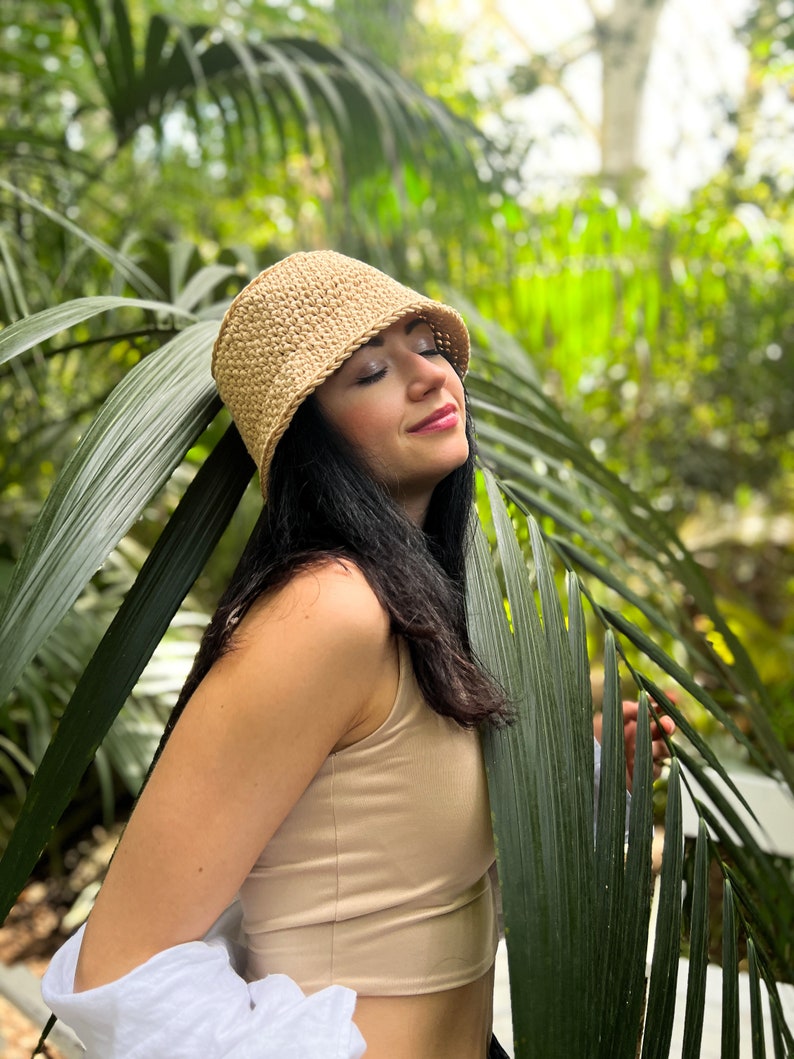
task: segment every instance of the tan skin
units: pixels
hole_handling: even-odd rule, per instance
[[[622,704],[623,728],[626,762],[626,788],[631,793],[632,787],[637,731],[637,721],[639,706],[638,702],[626,700]],[[661,773],[662,763],[669,755],[665,736],[669,737],[676,729],[676,725],[672,718],[663,714],[658,720],[651,719],[652,760],[654,777],[658,778]],[[594,716],[594,735],[601,743],[602,739],[602,715],[599,713]]]
[[[258,601],[235,632],[235,649],[217,661],[189,701],[130,820],[88,922],[76,973],[75,990],[85,990],[117,979],[162,950],[201,937],[233,898],[258,856],[330,753],[352,745],[383,724],[395,698],[398,678],[398,650],[387,617],[362,574],[351,564],[319,563]],[[316,391],[324,413],[361,452],[369,468],[416,522],[423,521],[434,485],[467,458],[462,384],[453,367],[434,350],[431,328],[411,315],[397,322],[360,350]],[[354,1018],[367,1043],[367,1059],[483,1059],[491,1033],[493,971],[473,983],[437,993],[399,997],[358,996]],[[445,415],[434,424],[422,426],[438,411]]]

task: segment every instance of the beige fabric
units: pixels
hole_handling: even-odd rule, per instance
[[[333,983],[351,987],[362,995],[413,995],[453,988],[476,980],[493,965],[498,937],[490,869],[494,856],[487,789],[479,736],[428,709],[416,681],[406,645],[400,640],[400,684],[389,718],[373,735],[329,757],[296,806],[260,856],[242,888],[243,925],[248,938],[247,976],[252,980],[270,973],[287,973],[309,994]]]
[[[333,251],[296,252],[262,272],[233,301],[224,318],[212,354],[212,372],[220,392],[259,471],[263,497],[267,495],[267,477],[274,450],[302,401],[362,344],[411,311],[425,319],[434,331],[437,346],[464,375],[468,364],[469,338],[464,322],[456,310],[421,295],[369,265]]]

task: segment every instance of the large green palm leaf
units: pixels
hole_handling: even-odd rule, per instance
[[[212,321],[193,324],[130,372],[102,408],[59,477],[29,537],[4,600],[3,613],[7,631],[5,664],[0,682],[0,700],[4,700],[25,665],[76,598],[84,585],[139,515],[220,407],[209,371],[209,355],[218,324]],[[22,331],[28,336],[18,344],[36,345],[52,326],[48,309],[33,320],[22,321],[0,333],[0,360]],[[85,299],[84,313],[95,312],[94,299]]]
[[[524,509],[549,516],[549,535],[566,563],[587,571],[637,610],[650,625],[675,640],[686,653],[688,669],[712,675],[716,686],[729,690],[737,706],[745,712],[767,759],[794,790],[794,765],[770,727],[768,696],[746,651],[719,610],[705,576],[669,523],[651,505],[598,461],[557,410],[530,371],[485,356],[486,365],[471,375],[469,386],[478,423],[479,448],[484,461],[498,473],[515,502]],[[655,661],[726,725],[761,767],[770,767],[717,701],[680,666],[655,647],[643,630],[620,614],[602,607],[601,612],[646,654],[655,656]],[[686,594],[694,603],[693,613],[708,616],[727,644],[734,659],[730,665],[713,650],[680,605]]]
[[[579,578],[568,574],[568,621],[564,620],[542,534],[532,519],[529,527],[534,574],[532,582],[514,527],[494,482],[489,479],[487,494],[504,586],[499,583],[485,537],[478,535],[470,567],[468,609],[473,642],[482,660],[510,691],[519,716],[510,729],[485,734],[485,750],[505,915],[516,1059],[579,1056],[624,1059],[661,1057],[669,1055],[676,1001],[684,858],[678,754],[674,754],[668,789],[665,842],[650,977],[645,981],[651,895],[652,780],[648,713],[640,714],[631,811],[624,857],[625,778],[617,649],[609,631],[605,648],[604,730],[595,843],[587,644]],[[732,872],[708,842],[703,823],[696,845],[692,883],[691,956],[684,1025],[686,1055],[699,1055],[703,1021],[709,898],[708,857],[717,857],[725,878],[723,909],[723,1022],[721,1055],[739,1055],[738,951],[740,927],[755,961],[758,945],[767,948],[762,914],[757,923],[736,894]],[[794,1043],[781,1018],[774,976],[765,960],[762,969],[754,962],[752,1034],[757,1047],[762,1033],[759,980],[762,976],[770,989],[776,1047],[790,1049]],[[699,776],[699,765],[687,755],[688,770]],[[510,623],[504,611],[503,591],[509,604]]]
[[[59,727],[35,775],[16,827],[3,858],[2,876],[9,890],[20,889],[82,776],[188,592],[224,530],[254,469],[236,430],[232,426],[199,471],[151,553],[87,667],[61,719]]]

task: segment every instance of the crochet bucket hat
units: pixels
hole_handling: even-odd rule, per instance
[[[430,325],[438,347],[463,376],[467,369],[470,345],[468,332],[461,316],[454,309],[417,293],[369,265],[336,252],[320,251],[294,253],[262,272],[237,295],[224,316],[212,355],[212,374],[248,450],[259,468],[262,493],[266,498],[269,470],[275,448],[301,403],[360,346],[405,315],[414,312]]]

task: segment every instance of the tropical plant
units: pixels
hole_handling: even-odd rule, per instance
[[[465,190],[477,194],[476,162],[485,151],[485,141],[471,124],[376,60],[327,40],[293,35],[289,18],[269,9],[266,22],[276,33],[267,37],[260,21],[247,32],[241,24],[189,22],[128,0],[28,0],[0,11],[0,100],[6,119],[0,131],[0,177],[32,194],[85,231],[98,232],[136,258],[139,238],[156,232],[177,240],[186,225],[227,246],[237,237],[234,226],[257,227],[258,246],[282,239],[281,218],[309,245],[323,236],[326,210],[343,226],[355,214],[360,221],[371,211],[368,239],[376,246],[382,237],[378,204],[386,180],[396,205],[409,194],[404,187],[423,176],[454,184],[459,218],[464,219]],[[1,196],[0,251],[5,266],[0,291],[6,321],[78,293],[105,292],[108,275],[20,197]],[[53,276],[60,297],[47,300]],[[283,206],[278,212],[267,207],[276,198]],[[401,212],[390,210],[389,223]]]
[[[187,22],[159,11],[149,14],[123,0],[63,0],[56,4],[28,1],[0,15],[0,103],[7,118],[0,133],[4,176],[82,221],[90,214],[94,231],[118,218],[139,223],[147,203],[155,212],[145,217],[147,229],[174,229],[172,209],[184,209],[178,197],[159,195],[162,180],[167,179],[169,158],[177,158],[182,181],[191,168],[206,162],[188,198],[193,215],[215,196],[229,196],[229,189],[246,190],[251,210],[259,170],[272,173],[274,187],[295,185],[290,166],[297,168],[304,198],[313,182],[318,198],[339,201],[350,214],[352,190],[364,179],[385,171],[399,186],[403,168],[453,177],[458,187],[476,185],[473,161],[485,143],[474,127],[384,65],[346,48],[312,38],[284,35],[285,21],[271,9],[267,18],[283,32],[266,38],[258,27],[246,36],[241,27]],[[18,199],[9,231],[43,240],[52,234],[23,212]],[[202,214],[205,238],[222,221],[218,212]],[[132,197],[126,192],[133,181],[139,193]]]
[[[272,190],[315,184],[317,197],[332,195],[349,217],[355,212],[354,195],[370,181],[453,164],[465,184],[475,173],[467,147],[483,142],[471,126],[388,68],[331,41],[295,36],[289,17],[274,10],[245,24],[215,26],[125,0],[65,0],[56,4],[27,1],[0,11],[0,103],[3,113],[0,207],[0,319],[13,322],[46,305],[64,304],[74,294],[138,293],[151,307],[145,317],[118,304],[111,333],[85,313],[66,341],[12,362],[1,384],[0,420],[7,443],[0,452],[0,510],[6,531],[0,545],[0,589],[65,456],[117,382],[194,316],[212,315],[213,300],[223,299],[234,275],[248,275],[256,264],[253,254],[237,246],[204,265],[196,245],[174,236],[185,201],[207,240],[227,216],[207,187],[227,196],[244,177],[252,225],[258,213],[249,200],[265,186]],[[79,635],[62,630],[48,646],[49,680],[62,694],[41,696],[31,673],[23,679],[0,724],[0,773],[11,798],[0,809],[0,840],[8,835],[28,775],[38,763],[77,678],[134,576],[110,586],[95,586],[73,621]],[[135,787],[141,774],[135,736],[124,714],[114,732],[126,723],[126,738],[109,737],[115,754],[100,750],[94,760],[106,807],[112,804],[112,789]],[[264,243],[278,235],[278,225],[270,221],[259,236]],[[162,193],[178,170],[178,192]],[[202,204],[212,203],[212,218],[203,224]],[[174,504],[181,490],[170,483]],[[107,238],[124,250],[116,254]]]
[[[90,583],[38,653],[34,664],[27,666],[6,705],[0,725],[0,767],[7,796],[0,798],[0,848],[5,848],[27,790],[28,781],[43,756],[81,674],[145,559],[145,550],[129,536],[107,558],[100,573]],[[48,843],[48,855],[56,873],[61,865],[61,851],[74,841],[74,833],[97,819],[97,801],[101,807],[103,822],[108,827],[117,819],[119,799],[135,797],[148,770],[169,711],[187,675],[198,634],[209,618],[188,598],[176,622],[172,624],[92,761],[94,775],[81,783],[74,796],[68,817],[63,817]]]
[[[0,454],[0,506],[13,533],[0,556],[2,671],[0,675],[0,769],[19,795],[38,766],[0,867],[0,907],[8,910],[91,761],[113,760],[131,788],[140,775],[159,704],[150,683],[151,723],[134,752],[113,718],[135,722],[141,675],[232,516],[253,470],[233,427],[227,431],[208,372],[209,351],[229,295],[281,248],[278,223],[254,203],[278,187],[283,214],[293,176],[327,227],[293,230],[307,243],[332,229],[336,243],[414,281],[447,278],[467,293],[445,292],[465,312],[480,347],[469,381],[483,466],[498,476],[483,486],[478,505],[486,536],[478,535],[470,574],[469,620],[479,653],[510,691],[520,713],[514,728],[485,740],[506,916],[518,1055],[634,1055],[644,1025],[643,1056],[665,1054],[670,1028],[670,979],[677,967],[681,879],[679,785],[700,778],[723,816],[699,805],[704,822],[694,855],[686,930],[691,960],[685,1055],[697,1055],[703,1002],[709,859],[724,878],[725,1056],[737,1054],[736,977],[740,937],[745,937],[753,1004],[753,1055],[763,1055],[758,982],[791,970],[794,928],[789,869],[766,856],[738,817],[739,796],[719,794],[703,765],[731,780],[691,719],[694,706],[723,726],[736,747],[764,770],[794,782],[790,757],[769,723],[770,695],[698,567],[664,517],[614,472],[627,466],[652,480],[657,465],[641,455],[640,400],[670,412],[664,386],[706,351],[716,368],[704,382],[698,407],[717,403],[725,363],[754,407],[745,420],[726,411],[718,427],[771,422],[765,449],[784,455],[791,359],[778,355],[773,376],[743,356],[752,334],[784,355],[792,336],[784,282],[792,261],[782,236],[729,202],[660,229],[619,204],[595,198],[531,217],[499,189],[477,188],[478,212],[463,207],[460,192],[474,172],[469,156],[498,168],[474,130],[397,76],[333,41],[300,39],[276,25],[274,35],[194,24],[125,0],[26,1],[2,13],[3,197],[0,292],[7,326],[0,336],[6,450]],[[647,726],[641,725],[627,857],[623,862],[624,807],[618,676],[677,718],[657,938],[647,1011],[642,998],[649,899],[651,784]],[[603,654],[605,733],[595,847],[587,643]],[[104,562],[112,570],[133,529],[151,550],[132,584],[91,579]],[[255,244],[266,252],[199,250],[181,236],[184,228],[231,248],[244,213],[265,226]],[[77,681],[47,749],[54,720],[41,706],[55,664]],[[586,444],[543,389],[553,375],[576,417],[597,419]],[[672,441],[691,428],[687,393],[670,415]],[[792,1047],[771,987],[775,1055]],[[649,371],[649,350],[678,357],[664,378]],[[556,588],[567,570],[568,620],[562,618]],[[691,335],[686,316],[702,308],[702,334]],[[199,437],[204,460],[182,459]],[[106,618],[85,620],[101,604]]]
[[[525,375],[535,365],[534,389],[519,383],[518,411],[538,388],[554,395],[591,449],[575,458],[606,466],[641,492],[652,510],[639,517],[651,526],[660,510],[708,571],[708,583],[733,631],[753,647],[753,658],[765,688],[764,708],[780,736],[791,731],[791,651],[794,617],[790,605],[794,571],[794,531],[790,517],[794,468],[790,407],[794,401],[793,319],[788,277],[794,263],[788,207],[781,201],[769,220],[734,187],[708,187],[685,211],[652,221],[607,194],[586,194],[556,207],[525,210],[504,196],[473,229],[470,253],[458,255],[454,237],[422,241],[424,256],[413,277],[417,285],[427,276],[449,277],[440,293],[462,305],[481,337],[504,361],[511,349],[509,330],[518,347],[508,362]],[[709,633],[715,650],[730,658],[730,650],[707,614],[682,588],[687,579],[654,576],[652,563],[641,572],[657,585],[650,596],[674,627]],[[538,483],[544,476],[546,442],[538,437],[530,454],[510,450],[526,473],[526,459],[535,460]],[[514,386],[502,372],[504,384],[487,399],[490,406],[509,407]],[[718,676],[712,690],[729,713],[738,699],[722,690]],[[613,543],[618,553],[637,554],[616,528]],[[574,483],[563,447],[556,467]],[[501,333],[476,321],[502,321]],[[661,641],[668,651],[679,649],[666,637]],[[683,654],[696,672],[698,661]],[[582,494],[583,511],[592,502]],[[599,527],[601,540],[611,528]],[[501,474],[514,474],[502,463]]]
[[[770,987],[775,1050],[793,1047],[774,989],[775,971],[792,965],[791,881],[750,836],[735,810],[741,799],[719,761],[666,689],[672,684],[716,716],[761,767],[794,782],[791,761],[767,724],[762,687],[751,663],[715,605],[704,578],[663,518],[597,461],[539,386],[520,347],[499,331],[494,356],[486,347],[496,325],[472,319],[483,342],[480,371],[469,379],[484,463],[498,471],[511,504],[507,510],[490,479],[480,509],[493,538],[495,567],[482,537],[478,538],[471,569],[469,609],[474,642],[520,708],[515,726],[486,740],[510,956],[517,1056],[634,1055],[644,1025],[643,1056],[664,1055],[671,1025],[670,978],[677,968],[682,866],[678,784],[693,775],[712,795],[725,820],[698,806],[718,841],[700,834],[692,917],[690,995],[687,1006],[687,1055],[698,1053],[705,967],[706,867],[711,856],[724,874],[726,1055],[732,1055],[739,1028],[736,989],[738,924],[747,938],[754,1003],[754,1055],[764,1055],[757,1016],[760,978]],[[156,346],[158,322],[166,318],[175,332],[131,369],[109,396],[59,475],[12,575],[0,617],[5,665],[0,682],[2,702],[86,584],[219,411],[208,362],[223,306],[209,284],[205,307],[118,295],[77,299],[19,320],[0,333],[0,363],[13,361],[63,331],[97,320],[132,313],[147,322]],[[195,474],[83,673],[33,780],[0,868],[0,906],[6,914],[86,768],[233,513],[254,468],[232,426]],[[667,844],[647,1010],[643,1004],[644,958],[650,895],[651,780],[648,725],[641,724],[627,860],[623,861],[624,778],[619,721],[618,655],[640,691],[674,716],[687,742],[674,744],[667,814]],[[595,847],[593,841],[591,706],[582,595],[590,601],[594,621],[606,631],[605,736]],[[732,649],[731,663],[714,652],[692,623],[675,623],[665,608],[663,588],[687,593]],[[569,569],[567,629],[545,551],[548,545]],[[752,730],[752,739],[725,713],[703,675],[740,701]],[[522,545],[530,542],[544,619],[539,622]],[[718,793],[704,771],[704,761],[722,776],[737,801]],[[647,629],[658,629],[675,647],[676,659],[657,646]],[[541,517],[540,524],[520,522],[528,507]],[[604,593],[621,601],[620,608],[604,603]]]
[[[620,641],[609,629],[605,646],[604,726],[594,840],[592,709],[582,582],[571,570],[567,577],[568,614],[566,623],[541,530],[529,518],[538,606],[512,522],[494,480],[487,487],[511,621],[506,620],[503,595],[483,535],[478,538],[469,578],[469,619],[476,648],[519,703],[518,720],[510,735],[486,733],[485,747],[503,899],[510,974],[514,1039],[517,1057],[585,1055],[607,1059],[669,1056],[675,1010],[681,924],[681,894],[684,866],[680,783],[701,772],[689,755],[674,747],[665,821],[665,841],[650,979],[645,980],[651,894],[652,783],[648,713],[641,709],[630,817],[627,829],[618,660]],[[760,859],[765,876],[764,899],[776,906],[771,914],[758,909],[743,877],[723,860],[724,829],[716,845],[709,840],[706,819],[714,826],[715,819],[703,806],[690,891],[689,962],[682,1056],[700,1055],[709,942],[709,861],[713,856],[723,873],[723,1017],[720,1055],[738,1055],[740,1034],[738,968],[739,937],[746,939],[751,995],[751,1037],[753,1058],[766,1055],[760,983],[764,978],[769,988],[774,1055],[790,1054],[792,1039],[781,1009],[769,961],[770,936],[781,920],[791,925],[790,876]],[[642,675],[633,671],[641,706],[649,706]],[[736,824],[735,808],[723,798],[719,808]]]

